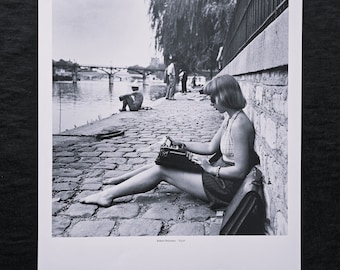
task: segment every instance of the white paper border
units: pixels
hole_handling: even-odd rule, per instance
[[[52,175],[52,84],[51,66],[52,56],[52,0],[40,0],[38,9],[39,35],[39,82],[39,96],[38,100],[39,118],[38,171],[39,175],[38,186],[38,269],[43,270],[64,269],[135,269],[206,269],[213,270],[232,269],[291,270],[300,269],[301,261],[301,147],[302,45],[302,1],[289,0],[289,67],[288,71],[289,83],[288,107],[289,113],[288,154],[289,158],[288,169],[289,184],[288,193],[289,197],[288,202],[289,215],[287,236],[216,236],[164,237],[114,237],[92,238],[53,238],[51,221]]]

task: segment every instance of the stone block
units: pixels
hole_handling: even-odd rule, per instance
[[[182,191],[176,187],[166,183],[162,183],[158,185],[158,192],[163,193],[174,193],[178,194],[179,193],[183,193],[183,191]]]
[[[146,143],[144,142],[139,140],[139,137],[131,137],[130,143],[135,147],[138,145],[139,148],[139,145],[143,145]]]
[[[288,133],[287,126],[281,125],[278,127],[277,138],[277,146],[276,148],[280,151],[280,155],[285,159],[287,160],[288,158]]]
[[[124,197],[117,198],[113,200],[113,203],[126,203],[132,201],[132,199],[135,197],[132,195],[128,195],[126,196],[122,196]],[[106,187],[109,188],[109,187],[110,186]]]
[[[129,143],[122,143],[118,144],[118,146],[119,149],[125,148],[129,148],[130,149],[131,148],[131,144]]]
[[[73,204],[63,213],[71,217],[82,217],[84,218],[92,216],[95,212],[98,207],[99,206],[94,205],[90,205],[77,203],[75,204]]]
[[[64,233],[67,228],[71,223],[71,221],[69,218],[65,217],[52,217],[52,236],[60,236]]]
[[[148,152],[140,154],[140,157],[143,158],[154,158],[155,160],[156,156],[157,158],[158,152]]]
[[[94,169],[103,169],[107,170],[109,169],[111,170],[116,168],[117,166],[117,164],[124,164],[126,160],[122,158],[117,158],[113,159],[109,158],[100,162],[95,165],[94,164]],[[117,162],[119,163],[116,163]]]
[[[277,133],[277,126],[276,122],[269,118],[267,118],[266,121],[266,125],[265,138],[267,143],[271,149],[276,149]]]
[[[257,136],[260,135],[260,137],[265,138],[266,134],[266,115],[265,113],[261,113],[260,115],[259,128],[259,132],[256,134]]]
[[[102,178],[106,178],[105,179],[119,176],[125,173],[130,169],[131,169],[131,165],[129,166],[120,165],[116,170],[106,170]]]
[[[255,104],[259,106],[263,103],[263,87],[258,85],[255,88]]]
[[[53,191],[71,191],[73,190],[78,186],[77,183],[71,182],[63,182],[61,183],[54,183],[53,186]]]
[[[99,209],[98,213],[97,214],[97,218],[127,218],[125,219],[132,218],[138,216],[140,208],[138,204],[134,203],[129,203],[131,204],[126,204],[114,205],[108,208],[103,209]]]
[[[125,154],[121,152],[104,152],[99,156],[102,158],[115,158],[119,157],[118,158],[123,156]]]
[[[199,235],[203,235],[205,234],[205,230],[204,225],[203,223],[194,222],[192,223],[180,223],[176,224],[171,227],[170,227],[169,231],[167,235],[170,236],[184,236]]]
[[[93,151],[102,152],[113,152],[117,150],[117,146],[109,143],[100,143],[95,145],[95,150],[91,150]]]
[[[134,150],[134,148],[130,147],[124,147],[126,148],[123,147],[118,149],[120,150],[118,151],[126,153],[129,152],[133,152]]]
[[[115,164],[119,165],[124,164],[126,163],[127,159],[122,157],[118,158],[120,157],[113,157],[111,158],[107,158],[103,161],[100,163],[111,164]]]
[[[65,168],[61,168],[59,169],[53,170],[53,176],[66,177],[76,177],[82,174],[84,172],[81,170],[71,169]]]
[[[60,198],[60,200],[64,201],[69,199],[73,197],[75,193],[75,191],[63,191],[61,192],[57,192],[59,193],[55,194],[55,198],[56,197]]]
[[[171,203],[175,201],[176,199],[176,195],[169,193],[157,193],[153,191],[149,193],[147,193],[135,195],[135,202],[140,203],[144,205],[148,205],[156,203]]]
[[[215,216],[215,212],[211,210],[206,206],[199,206],[195,207],[191,207],[185,210],[184,213],[184,218],[185,220],[198,221],[203,221],[207,220],[211,217]]]
[[[83,191],[77,195],[74,199],[74,201],[80,201],[78,200],[87,196],[91,195],[98,192],[94,191],[86,190],[84,191]]]
[[[81,187],[82,190],[99,190],[102,186],[104,184],[100,183],[86,183],[88,184],[83,184]]]
[[[161,221],[157,220],[140,219],[138,220],[128,220],[122,221],[116,233],[120,236],[156,236],[161,232],[162,224],[163,224]]]
[[[89,168],[89,163],[81,162],[78,161],[74,163],[67,163],[67,167],[70,168],[77,170],[85,170]]]
[[[55,179],[54,183],[61,182],[66,182],[68,183],[73,182],[75,183],[80,181],[80,177],[59,177]]]
[[[273,91],[272,87],[266,86],[264,86],[263,89],[263,102],[261,107],[262,109],[263,110],[267,112],[267,114],[272,114],[273,110],[273,106],[272,101]]]
[[[102,184],[103,178],[101,177],[93,177],[89,178],[85,178],[83,182],[83,185],[90,184]]]
[[[278,114],[283,116],[287,115],[288,111],[287,100],[287,89],[286,87],[284,88],[276,88],[276,90],[274,94],[273,92],[272,99],[272,107],[274,112]]]
[[[56,152],[53,154],[57,157],[74,157],[74,152],[68,151],[62,151],[60,152]]]
[[[259,114],[254,110],[252,110],[253,113],[251,119],[252,122],[254,127],[256,136],[255,139],[259,138],[260,137],[259,134],[261,134],[261,127]]]
[[[85,175],[86,178],[95,178],[102,175],[105,171],[103,170],[98,169],[96,170],[92,170]],[[113,164],[113,170],[115,166]]]
[[[52,202],[52,215],[54,215],[62,209],[67,206],[67,204],[63,202]]]
[[[200,205],[206,205],[206,203],[198,199],[187,193],[182,193],[180,197],[180,200],[178,200],[177,204],[181,207],[195,206]]]
[[[127,163],[128,164],[134,165],[135,164],[142,164],[146,161],[145,160],[144,158],[132,158],[128,160]]]
[[[274,234],[279,235],[287,235],[288,233],[288,223],[286,219],[282,213],[280,212],[279,211],[275,217],[274,226],[276,233]]]
[[[273,155],[267,155],[266,158],[264,166],[265,166],[265,172],[267,173],[266,178],[269,182],[273,183],[277,182],[274,180],[276,179],[274,170],[273,169],[273,164],[275,161]]]
[[[60,158],[56,158],[54,161],[54,162],[59,163],[67,164],[75,162],[79,159],[78,158],[72,157],[58,157]]]
[[[137,158],[140,156],[135,152],[129,152],[125,154],[122,156],[125,158]]]
[[[98,157],[81,157],[80,162],[85,163],[96,163],[100,162],[101,159]]]
[[[68,233],[70,237],[102,237],[109,236],[115,225],[115,222],[110,220],[101,220],[97,221],[80,221],[72,227]]]
[[[169,203],[161,203],[157,204],[152,204],[150,208],[147,210],[143,216],[143,218],[152,219],[171,220],[176,220],[179,218],[180,210],[177,205],[173,205]]]
[[[134,166],[130,164],[120,164],[122,165],[118,165],[116,170],[114,171],[118,170],[116,171],[120,171],[123,172],[119,174],[127,173],[125,172],[127,171],[132,171],[136,168],[132,167]]]
[[[97,151],[97,152],[92,151],[90,152],[79,152],[79,156],[82,157],[98,157],[102,152]]]
[[[95,147],[91,146],[87,146],[83,147],[80,147],[78,148],[78,152],[94,152],[95,151]]]

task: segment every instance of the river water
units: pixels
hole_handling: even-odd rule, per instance
[[[128,81],[115,81],[110,87],[108,79],[104,79],[93,81],[78,81],[75,85],[71,82],[53,82],[53,95],[52,99],[53,113],[53,134],[57,134],[61,132],[75,128],[85,124],[100,120],[118,112],[122,105],[118,97],[123,94],[132,93],[131,86],[138,86],[144,96],[143,107],[152,107],[152,102],[161,97],[165,96],[165,85],[160,81],[156,83],[152,82],[148,84],[143,85],[142,81],[136,81],[132,83]]]

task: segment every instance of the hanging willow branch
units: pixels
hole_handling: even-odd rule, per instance
[[[151,26],[155,32],[155,45],[156,49],[162,51],[166,61],[168,55],[174,55],[192,72],[202,69],[212,69],[216,68],[216,58],[219,48],[223,43],[228,30],[230,19],[237,0],[150,0],[149,10],[149,14],[151,21]]]

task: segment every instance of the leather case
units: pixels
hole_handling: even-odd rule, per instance
[[[261,172],[255,165],[245,179],[237,192],[225,211],[220,231],[220,235],[234,235],[238,234],[247,235],[263,235],[264,233],[265,212],[263,196],[262,176]]]

